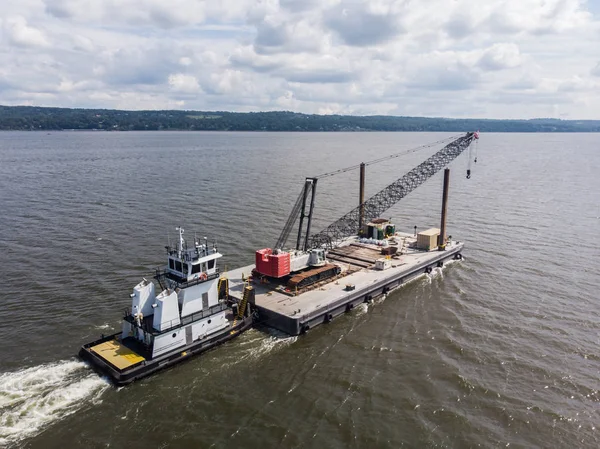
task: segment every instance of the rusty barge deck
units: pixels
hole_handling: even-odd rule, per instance
[[[350,239],[343,245],[335,249],[328,256],[329,261],[341,266],[342,274],[332,279],[316,284],[311,288],[296,292],[287,290],[285,286],[273,283],[262,282],[258,279],[251,279],[255,292],[254,309],[258,311],[260,322],[291,335],[298,335],[320,324],[328,322],[364,302],[368,302],[411,280],[428,272],[449,260],[460,258],[464,244],[460,242],[451,242],[446,245],[445,251],[425,251],[414,248],[415,238],[408,234],[399,234],[397,240],[404,243],[403,254],[390,258],[391,266],[384,270],[376,270],[374,265],[377,259],[382,258],[381,249],[376,246],[360,244],[354,239]],[[254,264],[228,272],[230,295],[238,299],[242,299],[244,286],[254,269]]]

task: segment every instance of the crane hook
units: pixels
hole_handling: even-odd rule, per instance
[[[467,172],[466,179],[470,179],[471,177],[471,170],[469,169],[467,169]]]

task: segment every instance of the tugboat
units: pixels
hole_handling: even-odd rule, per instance
[[[215,243],[210,248],[205,237],[203,243],[194,238],[194,246],[189,248],[184,238],[184,229],[178,226],[179,238],[175,247],[166,246],[168,261],[166,267],[157,269],[154,277],[161,290],[157,296],[154,282],[144,279],[133,288],[131,308],[125,311],[121,332],[107,336],[82,346],[78,356],[90,364],[98,372],[107,376],[119,387],[185,360],[238,336],[253,325],[253,313],[254,289],[249,283],[245,286],[242,299],[238,300],[229,296],[229,283],[227,277],[221,274],[217,264],[221,256]]]

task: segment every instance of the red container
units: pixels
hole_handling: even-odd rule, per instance
[[[290,254],[286,252],[276,255],[272,253],[272,249],[266,247],[265,249],[257,250],[255,256],[255,260],[256,270],[261,274],[275,278],[279,278],[290,274],[291,267],[290,260]]]

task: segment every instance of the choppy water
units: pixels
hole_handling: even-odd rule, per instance
[[[218,240],[229,267],[251,263],[254,250],[274,243],[305,177],[435,141],[445,135],[421,133],[310,134],[306,133],[0,133],[0,324],[0,446],[36,448],[95,447],[159,448],[252,447],[429,447],[452,448],[483,447],[564,448],[600,446],[600,315],[598,311],[600,208],[600,134],[483,134],[472,180],[465,180],[466,157],[452,163],[449,233],[467,243],[464,261],[441,269],[298,339],[251,330],[231,343],[180,366],[119,390],[110,386],[73,357],[81,344],[117,328],[132,286],[163,261],[167,235],[178,225]],[[402,201],[389,213],[402,230],[437,225],[441,194],[440,174]],[[316,230],[355,206],[357,194],[357,172],[319,181]],[[408,155],[389,164],[367,167],[368,192],[373,193],[430,155],[434,150]]]

